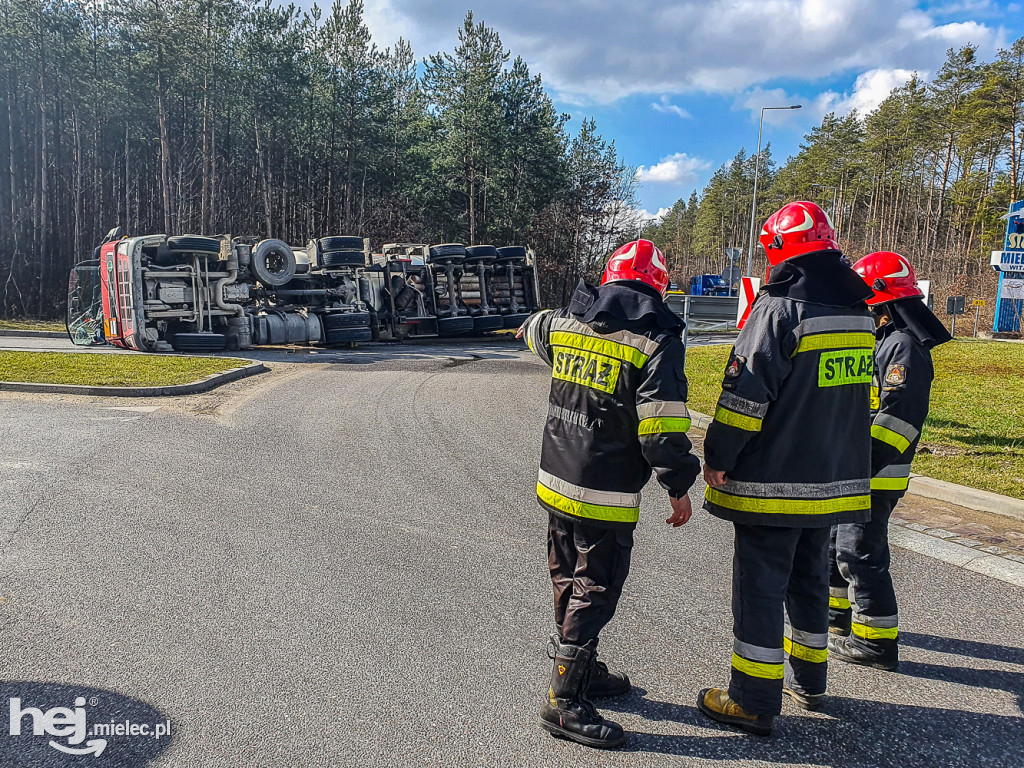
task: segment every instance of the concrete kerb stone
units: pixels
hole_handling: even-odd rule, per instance
[[[69,335],[65,332],[28,330],[10,329],[0,329],[0,336],[31,338],[62,338],[67,339]]]
[[[248,365],[219,372],[187,384],[152,387],[120,387],[48,384],[25,382],[0,382],[0,391],[31,393],[64,394],[115,397],[154,397],[190,395],[208,391],[224,384],[264,372],[269,370],[263,362],[251,361]]]

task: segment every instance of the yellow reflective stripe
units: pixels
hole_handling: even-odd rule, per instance
[[[826,514],[866,510],[870,508],[870,495],[849,496],[827,499],[804,499],[764,498],[736,496],[722,492],[714,488],[707,487],[705,494],[706,499],[712,503],[732,510],[771,514]]]
[[[553,331],[550,336],[550,344],[576,349],[585,350],[630,363],[639,369],[647,362],[649,356],[631,346],[607,339],[593,337],[578,333],[563,331]]]
[[[639,422],[638,435],[641,436],[668,433],[685,433],[691,428],[691,419],[680,417],[655,417],[653,418],[646,418]]]
[[[789,655],[809,662],[818,663],[825,663],[827,660],[827,649],[819,649],[811,648],[795,642],[788,638],[784,638],[784,650]]]
[[[829,608],[837,610],[851,610],[851,605],[850,600],[846,598],[832,597],[830,595],[829,602]]]
[[[734,412],[719,405],[716,409],[714,420],[726,425],[732,426],[746,431],[755,432],[761,431],[762,425],[762,419]]]
[[[871,490],[894,491],[907,490],[909,482],[909,477],[899,478],[892,478],[872,477],[870,483]]]
[[[900,434],[883,426],[873,424],[871,428],[871,436],[875,439],[892,446],[901,453],[905,452],[910,445],[910,441]]]
[[[598,505],[575,500],[558,493],[546,487],[541,483],[537,484],[537,494],[539,499],[550,506],[560,511],[573,516],[610,522],[636,523],[639,518],[639,507],[626,507]]]
[[[773,664],[750,661],[733,652],[732,659],[732,666],[738,670],[748,675],[766,679],[782,679],[784,675],[784,665],[781,663]]]
[[[875,339],[873,334],[861,332],[846,332],[842,333],[828,333],[806,336],[802,337],[792,355],[792,357],[802,352],[841,349],[874,349]]]
[[[853,633],[862,638],[870,640],[887,639],[898,639],[898,627],[884,628],[873,627],[853,621],[851,627]]]

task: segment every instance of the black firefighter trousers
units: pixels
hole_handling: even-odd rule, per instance
[[[554,592],[555,621],[561,628],[561,641],[573,645],[583,645],[597,638],[614,613],[629,570],[634,531],[630,528],[608,528],[591,525],[583,521],[569,521],[554,514],[549,514],[548,547],[549,570]]]
[[[850,643],[857,648],[875,656],[889,660],[897,653],[898,623],[897,601],[890,573],[889,519],[900,498],[873,493],[871,497],[871,517],[868,522],[835,526],[832,531],[830,593],[830,620],[834,626],[852,629]]]
[[[828,560],[830,528],[797,528],[736,524],[733,575],[734,646],[729,696],[749,713],[759,715],[778,715],[781,711],[783,682],[793,690],[810,695],[825,694],[827,678],[828,594],[829,573]]]

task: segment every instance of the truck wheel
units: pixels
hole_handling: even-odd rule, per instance
[[[324,251],[349,250],[357,250],[362,252],[364,248],[364,242],[363,238],[355,236],[330,236],[319,239],[320,248]]]
[[[273,239],[261,240],[253,249],[251,256],[251,267],[260,283],[268,287],[281,287],[293,279],[296,273],[296,260],[291,248],[281,240]]]
[[[199,333],[175,333],[172,338],[172,346],[177,351],[202,352],[214,352],[226,350],[226,338],[223,334],[204,332]]]
[[[321,262],[323,266],[328,268],[333,267],[351,266],[360,267],[366,266],[366,261],[365,254],[362,250],[348,249],[340,249],[342,250],[324,251],[321,255]]]
[[[457,336],[470,334],[474,331],[475,325],[474,318],[470,317],[455,317],[453,318],[439,318],[437,321],[438,334],[441,336]]]
[[[166,245],[168,250],[174,252],[181,252],[219,255],[221,251],[221,243],[218,239],[192,235],[186,235],[182,236],[168,237]]]
[[[528,313],[518,313],[502,316],[503,324],[503,329],[518,329],[526,320],[531,315]]]
[[[431,262],[436,262],[461,261],[466,255],[466,247],[461,244],[454,243],[450,244],[441,244],[429,247],[429,258]]]
[[[480,261],[485,263],[489,263],[493,261],[497,258],[498,252],[496,248],[492,245],[478,245],[465,247],[466,261]]]
[[[474,324],[474,331],[480,333],[502,329],[504,324],[503,317],[499,315],[486,315],[473,318]]]
[[[341,329],[369,327],[370,323],[370,316],[368,312],[346,312],[342,313],[332,313],[323,315],[323,325],[326,331]]]
[[[370,341],[372,340],[372,334],[370,328],[339,328],[325,331],[325,339],[328,346]]]
[[[496,249],[498,261],[524,261],[527,257],[527,252],[525,247],[521,246],[507,246]]]

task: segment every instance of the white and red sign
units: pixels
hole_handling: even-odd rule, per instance
[[[739,298],[737,320],[736,324],[738,329],[742,329],[748,318],[761,283],[760,278],[742,277],[740,283]]]

